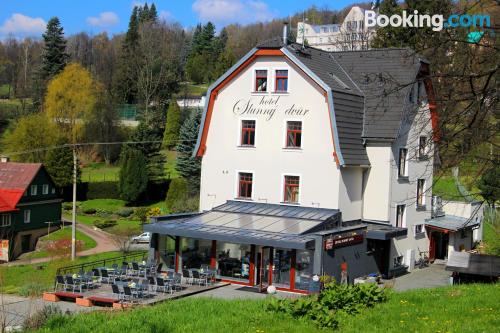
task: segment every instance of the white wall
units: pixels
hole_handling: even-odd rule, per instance
[[[341,173],[339,197],[339,208],[342,214],[342,221],[348,221],[362,218],[362,206],[363,168],[357,167],[350,167],[348,168],[342,168]]]
[[[334,147],[332,139],[329,114],[326,99],[316,85],[302,73],[296,70],[293,65],[283,58],[271,57],[259,57],[256,61],[240,73],[220,91],[216,99],[207,138],[206,151],[202,160],[200,210],[208,210],[236,197],[238,171],[253,172],[253,200],[257,202],[278,203],[283,202],[283,179],[285,174],[300,176],[300,205],[327,208],[339,208],[339,194],[340,172],[333,157]],[[268,91],[274,91],[274,69],[289,69],[289,93],[254,93],[254,69],[268,69]],[[273,115],[240,115],[242,109],[235,109],[235,103],[241,101],[237,108],[249,100],[256,108],[264,96],[266,100],[279,98],[277,105],[269,107],[276,110]],[[302,120],[302,149],[284,149],[287,120]],[[251,148],[239,147],[241,119],[256,119],[256,146]],[[284,112],[292,106],[303,111],[304,115],[288,115]]]
[[[366,219],[384,221],[389,221],[389,205],[391,177],[391,154],[392,154],[390,146],[367,146],[366,148],[368,157],[370,161],[371,167],[366,170],[364,178],[364,191],[363,214],[363,218]]]

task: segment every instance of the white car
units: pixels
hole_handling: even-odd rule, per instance
[[[132,237],[131,241],[133,242],[131,243],[149,243],[151,238],[151,234],[149,232],[145,232],[138,236]]]

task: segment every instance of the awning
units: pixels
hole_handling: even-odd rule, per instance
[[[446,216],[436,217],[425,221],[425,225],[429,227],[454,232],[462,229],[471,228],[479,225],[480,222],[474,218],[469,219],[461,217],[450,215],[444,215]]]
[[[188,216],[160,217],[153,219],[153,223],[145,226],[144,231],[168,235],[221,241],[234,243],[259,245],[293,249],[306,249],[314,246],[315,237],[311,233],[329,228],[332,222],[338,219],[339,211],[335,210],[260,203],[248,202],[228,201],[228,202],[209,211],[196,215]]]
[[[405,236],[407,235],[407,228],[394,227],[387,222],[386,223],[380,222],[376,222],[368,220],[363,220],[363,223],[366,223],[368,227],[366,237],[367,239],[382,240],[387,240],[398,237]]]

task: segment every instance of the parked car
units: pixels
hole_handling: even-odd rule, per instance
[[[131,241],[133,242],[131,243],[149,243],[151,238],[151,234],[149,232],[145,232],[138,236],[132,237]]]

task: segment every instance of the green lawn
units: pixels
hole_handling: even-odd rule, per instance
[[[47,263],[23,265],[7,267],[5,266],[0,266],[0,293],[23,294],[32,286],[36,286],[37,290],[49,290],[53,287],[53,283],[55,278],[55,274],[58,268],[65,266],[121,256],[122,252],[108,252],[104,253],[81,257],[78,257],[73,263],[68,259],[59,259],[53,260]]]
[[[92,182],[113,181],[117,181],[119,177],[119,173],[120,167],[112,165],[107,165],[104,163],[90,163],[82,168],[81,180],[84,182]]]
[[[483,222],[483,241],[485,246],[484,251],[485,253],[493,255],[500,255],[500,212],[497,210],[496,214],[486,213]]]
[[[0,86],[0,97],[7,96],[9,92],[9,85],[7,84],[3,84],[1,85]]]
[[[212,298],[186,298],[179,300],[166,302],[155,306],[139,308],[124,312],[96,312],[53,318],[38,332],[98,332],[105,331],[110,333],[135,332],[250,332],[254,333],[273,332],[327,332],[316,327],[309,321],[294,319],[285,314],[271,312],[266,310],[267,300],[223,300]],[[386,303],[364,310],[358,315],[340,318],[340,326],[337,332],[368,332],[372,333],[405,332],[495,332],[500,326],[500,301],[500,285],[466,285],[404,292],[391,294],[390,300]]]
[[[179,93],[175,94],[176,98],[178,99],[182,99],[185,95],[192,96],[200,96],[207,92],[208,88],[208,84],[198,84],[186,83],[181,86]]]
[[[453,178],[448,176],[436,176],[434,179],[434,183],[432,191],[433,195],[441,196],[443,200],[447,200],[464,201],[463,197],[458,190],[455,183]]]
[[[57,240],[66,239],[71,240],[71,227],[66,227],[51,233],[47,236],[42,237],[39,241],[53,241]],[[83,233],[77,230],[76,233],[76,239],[82,241],[83,245],[80,251],[91,249],[97,246],[95,240]],[[29,259],[40,258],[49,256],[48,252],[44,250],[36,251],[28,253],[22,256],[21,259]]]

